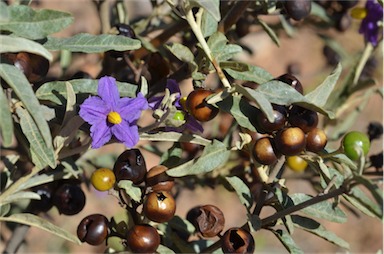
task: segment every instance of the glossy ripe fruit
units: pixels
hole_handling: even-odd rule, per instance
[[[40,200],[32,199],[31,200],[29,206],[29,210],[35,213],[42,212],[46,212],[52,208],[53,206],[52,198],[53,194],[53,187],[50,185],[46,184],[44,185],[38,186],[33,189],[33,191],[39,195],[41,199]]]
[[[144,202],[143,206],[143,210],[146,217],[152,221],[161,223],[166,222],[173,218],[176,210],[176,203],[173,197],[169,192],[161,191],[156,191],[148,194]]]
[[[33,83],[38,81],[45,77],[48,72],[49,68],[49,61],[43,57],[39,55],[34,54],[25,52],[21,52],[16,55],[16,57],[14,63],[14,65],[18,68],[24,73],[27,78],[29,82]]]
[[[115,175],[117,181],[124,180],[131,180],[134,184],[138,184],[144,181],[147,170],[145,161],[139,149],[131,149],[123,152],[117,159],[114,165],[113,171]]]
[[[294,76],[291,74],[287,73],[275,78],[275,79],[285,83],[289,85],[295,89],[297,91],[302,94],[303,94],[303,87],[300,81]]]
[[[150,225],[146,224],[139,224],[134,226],[128,231],[127,238],[127,244],[130,249],[133,253],[154,253],[157,249],[160,244],[160,237],[156,229]]]
[[[253,253],[255,248],[255,243],[252,235],[247,231],[243,229],[234,227],[236,228],[231,228],[226,231],[221,240],[221,247],[223,252],[226,253]]]
[[[254,159],[261,164],[266,165],[270,165],[276,162],[278,158],[275,151],[273,141],[273,139],[269,137],[264,137],[259,139],[255,142],[255,143],[253,147],[252,152]]]
[[[298,106],[297,107],[296,105],[291,108],[289,112],[289,116],[288,120],[291,125],[295,127],[299,127],[300,128],[306,133],[317,127],[318,123],[318,116],[317,112]]]
[[[322,129],[316,128],[308,132],[306,136],[306,150],[312,152],[317,153],[323,150],[327,143],[327,137],[325,133]]]
[[[86,199],[85,195],[79,185],[73,184],[66,184],[59,186],[54,193],[53,199],[53,203],[58,209],[61,214],[69,215],[73,215],[78,213],[84,208]]]
[[[91,245],[99,245],[103,243],[106,239],[108,235],[108,220],[104,215],[100,214],[94,214],[86,216],[83,220],[82,220],[78,226],[77,231],[77,235],[81,242],[86,242]]]
[[[285,10],[289,17],[297,21],[298,21],[306,17],[310,14],[311,10],[311,1],[309,0],[287,0],[289,1],[284,1],[284,6]]]
[[[217,207],[213,205],[205,205],[203,206],[199,206],[191,209],[186,216],[188,221],[190,221],[195,227],[197,231],[201,233],[202,236],[207,237],[213,237],[218,235],[223,229],[225,224],[225,220],[223,212]]]
[[[355,131],[351,131],[345,135],[342,141],[342,145],[345,155],[351,159],[352,160],[358,160],[359,156],[358,150],[362,149],[364,157],[368,154],[370,147],[370,141],[367,135],[361,132]]]
[[[113,188],[114,184],[115,184],[116,180],[115,176],[112,170],[105,168],[100,168],[93,172],[91,176],[91,183],[94,188],[100,191],[106,191],[112,188]]]
[[[302,172],[307,168],[308,164],[306,161],[299,156],[288,156],[286,159],[286,163],[290,169],[296,172]]]
[[[205,100],[207,97],[213,94],[213,92],[208,90],[200,89],[198,89],[193,91],[188,95],[186,103],[187,109],[190,114],[196,119],[202,122],[204,122],[208,121],[212,119],[218,114],[219,111],[220,110],[206,103]]]
[[[170,191],[174,185],[174,179],[166,174],[166,171],[168,168],[162,165],[158,165],[153,167],[147,172],[145,181],[147,186],[152,188],[153,191]]]
[[[285,106],[281,106],[279,105],[273,104],[273,108],[274,122],[269,122],[269,121],[265,114],[261,111],[256,111],[258,112],[256,116],[258,127],[258,131],[261,133],[271,133],[278,130],[282,129],[285,125],[287,120],[287,111]]]
[[[300,128],[296,127],[290,127],[278,132],[278,133],[274,139],[276,150],[285,155],[291,156],[300,154],[305,148],[306,144],[305,134],[304,133]]]

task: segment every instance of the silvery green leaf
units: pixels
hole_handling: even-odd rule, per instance
[[[1,43],[0,53],[13,52],[13,53],[22,52],[27,52],[39,55],[45,58],[49,61],[52,61],[52,54],[40,44],[31,40],[19,37],[15,37],[4,35],[0,35],[0,39]]]
[[[26,200],[33,199],[39,200],[41,199],[40,195],[34,192],[28,191],[18,191],[20,192],[16,192],[8,196],[4,199],[2,200],[2,204],[12,203],[17,202],[24,199],[28,199]]]
[[[30,7],[25,5],[12,5],[8,6],[3,6],[2,9],[4,8],[8,10],[8,17],[3,17],[0,21],[0,30],[11,31],[14,35],[34,40],[41,39],[45,38],[47,35],[55,33],[60,31],[66,27],[73,22],[73,17],[68,13],[52,10],[45,9],[39,10],[34,10]]]
[[[245,70],[243,66],[240,70],[236,68],[223,66],[224,70],[232,77],[236,79],[246,81],[250,81],[254,82],[258,84],[262,84],[265,83],[274,78],[272,74],[261,68],[253,65],[247,64],[242,63],[242,65],[246,65],[247,67]]]
[[[142,133],[140,135],[140,139],[142,140],[161,141],[182,142],[187,142],[201,145],[206,146],[210,145],[212,142],[209,140],[195,134],[190,134],[174,132],[159,132],[154,134]]]
[[[84,33],[80,33],[68,38],[62,38],[48,37],[47,41],[43,45],[46,49],[51,50],[67,50],[71,52],[94,53],[104,52],[109,50],[122,51],[134,50],[141,47],[141,42],[138,40],[130,38],[123,36],[108,34],[94,35]]]
[[[2,88],[0,91],[0,120],[1,118],[0,125],[0,126],[2,146],[7,147],[11,146],[12,145],[14,129],[13,126],[13,121],[10,110],[8,101],[4,92]]]
[[[208,0],[210,1],[204,0],[191,0],[190,2],[192,6],[198,6],[204,8],[204,10],[205,10],[211,14],[216,21],[220,21],[221,17],[220,10],[220,1],[218,0]]]
[[[231,176],[233,177],[225,177],[226,181],[232,186],[240,200],[243,205],[249,209],[250,209],[253,203],[253,200],[250,189],[248,187],[241,179],[236,176]]]
[[[289,233],[286,231],[280,229],[276,230],[274,230],[270,229],[270,231],[274,233],[275,235],[289,252],[289,253],[293,253],[298,254],[304,253],[296,244]]]
[[[142,192],[140,188],[141,187],[134,186],[132,181],[128,180],[122,180],[118,182],[118,187],[125,190],[125,191],[134,201],[139,202],[141,201]]]
[[[205,38],[210,36],[217,31],[218,26],[218,22],[215,19],[209,12],[205,11],[204,11],[202,15],[201,26],[201,28],[203,35]]]
[[[273,30],[267,23],[260,19],[257,19],[257,21],[261,26],[264,30],[269,36],[272,40],[277,46],[281,46],[280,45],[279,39],[277,35]]]

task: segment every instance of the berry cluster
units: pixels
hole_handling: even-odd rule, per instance
[[[263,112],[259,111],[256,117],[257,129],[263,136],[255,141],[252,149],[252,153],[255,160],[261,164],[266,165],[274,164],[278,159],[280,155],[292,156],[296,156],[306,151],[317,153],[323,150],[327,142],[327,137],[323,130],[317,128],[318,122],[318,114],[317,112],[298,105],[284,106],[273,104],[274,122],[269,122],[267,118]],[[303,88],[299,80],[291,74],[285,74],[275,79],[285,83],[296,89],[299,93],[303,94]]]
[[[119,235],[125,248],[136,253],[150,253],[155,252],[160,243],[160,237],[155,227],[151,226],[151,222],[160,223],[167,222],[173,218],[176,210],[176,202],[171,192],[174,185],[174,179],[166,174],[167,167],[160,165],[155,166],[147,171],[145,160],[139,149],[131,149],[125,151],[119,155],[114,165],[113,170],[105,168],[101,168],[94,171],[91,176],[91,183],[96,190],[103,191],[114,189],[124,197],[124,190],[119,188],[119,182],[124,181],[131,181],[133,186],[140,187],[143,193],[141,201],[137,202],[133,200],[126,202],[127,206],[131,205],[129,213],[134,213],[134,223],[120,232],[113,232],[112,225],[104,215],[98,214],[93,214],[86,217],[80,222],[77,232],[79,238],[82,242],[86,242],[91,245],[99,245],[106,241],[110,235]],[[141,213],[137,208],[142,205]],[[122,198],[123,203],[125,198]]]

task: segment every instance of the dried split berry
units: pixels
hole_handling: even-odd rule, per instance
[[[148,194],[144,202],[143,207],[143,211],[146,217],[152,221],[161,223],[166,222],[173,218],[176,210],[176,204],[175,200],[172,195],[168,192],[162,191],[156,191]]]
[[[270,122],[266,116],[262,111],[256,111],[258,112],[256,116],[258,128],[259,133],[271,133],[278,130],[282,129],[285,125],[287,120],[287,110],[285,106],[281,106],[279,105],[273,104],[273,111],[274,121]]]
[[[156,229],[150,225],[146,224],[139,224],[134,226],[128,231],[127,236],[127,244],[130,249],[133,253],[154,253],[157,249],[160,244],[160,237]]]
[[[291,125],[295,127],[299,127],[303,131],[306,133],[313,129],[317,127],[318,123],[318,113],[312,110],[307,109],[300,106],[295,105],[290,109],[289,113],[289,117],[288,120]]]
[[[342,145],[345,155],[351,159],[352,160],[358,160],[359,158],[359,150],[362,150],[364,157],[368,154],[370,147],[370,141],[367,135],[361,132],[355,131],[351,131],[345,135],[342,141]]]
[[[195,227],[198,232],[200,232],[202,236],[207,237],[213,237],[218,235],[224,228],[225,220],[223,212],[217,207],[213,205],[206,205],[202,206],[196,207],[190,210],[187,215],[187,220],[191,222]]]
[[[73,215],[78,213],[84,208],[85,204],[86,198],[84,193],[79,185],[71,184],[66,183],[57,188],[54,194],[53,199],[53,203],[58,209],[61,214],[69,215]]]
[[[174,179],[166,174],[166,171],[168,168],[162,165],[158,165],[151,168],[146,175],[146,177],[145,181],[147,186],[151,187],[153,191],[170,191],[174,185]]]
[[[231,228],[226,231],[221,240],[221,247],[223,252],[226,253],[253,253],[255,248],[255,243],[252,235],[247,231],[243,229],[239,228]]]
[[[213,94],[213,92],[208,90],[200,89],[198,89],[193,91],[188,95],[186,103],[187,108],[189,113],[196,119],[202,122],[204,122],[208,121],[212,119],[218,114],[219,110],[216,108],[206,103],[206,101],[205,101],[207,97]]]
[[[306,144],[305,135],[303,131],[300,128],[296,127],[289,127],[277,133],[276,137],[274,138],[276,149],[281,153],[285,155],[291,156],[300,154],[305,148]]]
[[[91,245],[99,245],[103,243],[106,239],[108,235],[108,220],[104,215],[98,214],[94,214],[86,216],[83,220],[82,220],[78,226],[77,231],[77,235],[81,242],[86,242]]]
[[[327,143],[327,137],[325,133],[322,129],[316,128],[308,132],[306,136],[306,150],[312,152],[317,153],[323,150]]]
[[[105,168],[100,168],[93,172],[91,176],[91,183],[94,188],[100,191],[106,191],[112,188],[116,182],[116,178],[112,170]]]
[[[286,162],[289,168],[294,171],[297,172],[302,172],[307,168],[308,164],[304,159],[299,156],[290,156],[286,158]]]
[[[254,159],[261,164],[266,165],[270,165],[276,162],[278,158],[278,157],[275,152],[273,139],[269,137],[264,137],[259,139],[255,142],[255,143],[253,147],[252,152]]]
[[[131,180],[134,184],[138,184],[144,181],[147,170],[145,161],[139,149],[131,149],[123,152],[117,159],[114,165],[113,171],[116,177],[116,181],[125,180]]]
[[[303,87],[301,83],[294,75],[287,73],[275,78],[275,79],[279,81],[283,82],[289,85],[295,89],[297,91],[302,94],[303,94]]]

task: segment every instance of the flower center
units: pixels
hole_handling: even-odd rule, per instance
[[[351,17],[353,17],[355,19],[360,19],[360,20],[365,18],[367,16],[367,12],[366,8],[362,7],[356,7],[351,10]]]
[[[120,114],[114,111],[112,111],[108,114],[107,118],[108,122],[112,124],[120,124],[122,122],[122,118],[121,118]]]

